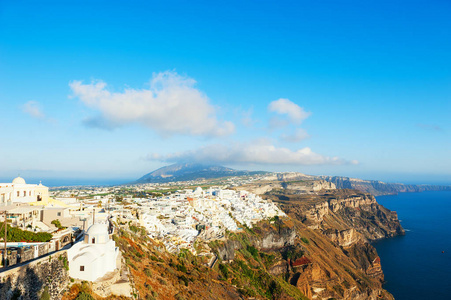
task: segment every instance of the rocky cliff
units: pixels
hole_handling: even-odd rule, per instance
[[[451,186],[429,185],[418,185],[395,183],[385,183],[381,181],[369,180],[364,180],[346,177],[334,176],[320,176],[318,177],[334,184],[337,188],[342,189],[355,189],[364,192],[370,193],[376,196],[380,195],[397,194],[403,192],[413,192],[436,191],[451,191]]]
[[[213,253],[214,255],[196,256],[185,250],[176,255],[166,252],[164,246],[149,238],[140,231],[132,231],[125,225],[114,238],[123,254],[139,298],[146,299],[360,299],[393,299],[392,295],[383,289],[383,265],[375,249],[368,241],[404,233],[396,214],[379,205],[373,196],[354,190],[325,190],[304,192],[288,187],[291,183],[286,186],[280,186],[263,196],[277,202],[289,217],[261,221],[252,228],[245,227],[242,232],[229,232],[220,240],[196,241],[195,248],[198,253]]]
[[[312,194],[324,190],[328,190],[337,189],[334,183],[325,180],[319,179],[316,180],[297,176],[293,175],[292,176],[288,176],[284,173],[277,175],[277,180],[272,181],[268,181],[264,180],[249,184],[241,186],[235,189],[244,189],[250,192],[257,194],[264,194],[275,190],[280,193],[285,194],[283,193]]]
[[[395,212],[390,211],[378,204],[373,196],[354,190],[332,190],[320,192],[315,195],[287,194],[267,194],[266,196],[279,203],[281,207],[294,221],[298,228],[297,233],[307,244],[303,243],[304,253],[309,262],[291,270],[290,282],[296,285],[308,298],[365,299],[392,299],[391,295],[382,288],[383,274],[380,259],[375,249],[368,241],[390,237],[404,233]]]
[[[330,234],[330,232],[357,231],[369,240],[391,237],[397,235],[405,233],[399,223],[396,212],[391,211],[378,204],[374,196],[354,190],[336,190],[334,191],[327,191],[313,196],[309,195],[277,195],[273,196],[280,204],[286,213],[293,215],[300,220],[310,228],[315,229],[320,229]],[[354,236],[350,234],[342,233],[341,236]]]

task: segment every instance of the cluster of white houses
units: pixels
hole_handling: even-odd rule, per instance
[[[272,202],[249,192],[220,189],[209,189],[204,191],[199,187],[194,190],[185,190],[163,197],[155,199],[141,200],[139,204],[139,223],[146,228],[149,236],[162,241],[169,252],[177,252],[182,248],[186,248],[197,254],[194,245],[196,237],[204,240],[217,239],[224,236],[225,231],[239,231],[244,226],[252,227],[256,223],[264,219],[268,219],[275,216],[286,216],[283,212]]]
[[[64,202],[49,198],[49,188],[41,184],[27,184],[23,178],[17,177],[10,183],[0,183],[0,211],[6,211],[8,222],[13,226],[36,232],[49,232],[53,234],[53,238],[50,242],[44,243],[8,242],[7,260],[9,265],[30,260],[52,252],[57,251],[74,242],[74,233],[78,229],[90,227],[84,235],[84,239],[68,249],[69,275],[73,278],[84,280],[94,281],[117,269],[117,259],[119,251],[110,235],[108,216],[107,212],[101,212],[97,205],[81,203],[74,199]],[[59,220],[62,225],[69,228],[63,230],[59,230],[51,224],[53,220]],[[97,210],[96,219],[95,225],[93,216]],[[4,222],[4,215],[0,214],[1,218]]]
[[[58,219],[62,225],[71,228],[87,229],[83,239],[68,249],[69,275],[80,280],[94,281],[117,269],[119,251],[111,237],[110,222],[111,218],[119,223],[127,224],[131,221],[145,227],[149,236],[163,242],[169,252],[177,252],[183,248],[190,249],[194,254],[199,254],[194,246],[196,239],[206,241],[223,237],[226,231],[240,231],[244,226],[251,227],[257,222],[276,216],[285,215],[275,204],[256,195],[245,191],[237,191],[218,188],[182,190],[170,195],[149,199],[133,199],[134,203],[126,210],[123,205],[111,204],[107,212],[105,208],[113,195],[95,196],[93,200],[77,201],[72,192],[67,193],[67,198],[56,199],[50,198],[48,188],[40,184],[27,184],[23,178],[17,177],[10,183],[0,183],[0,210],[6,210],[10,224],[30,230],[54,232],[56,228],[50,224],[52,220]]]

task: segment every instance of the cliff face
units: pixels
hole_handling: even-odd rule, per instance
[[[323,190],[332,190],[337,188],[334,183],[325,180],[319,179],[315,180],[309,177],[297,176],[295,175],[299,173],[287,174],[283,173],[277,175],[277,180],[269,181],[262,181],[239,187],[239,189],[244,189],[255,194],[263,194],[275,191],[282,194],[288,193],[307,194],[311,194],[319,192]]]
[[[319,194],[315,202],[308,204],[302,203],[303,196],[291,197],[289,201],[284,200],[280,201],[284,210],[294,214],[310,228],[315,229],[320,229],[330,235],[331,231],[340,232],[339,236],[344,237],[352,237],[356,235],[350,232],[358,232],[369,240],[373,240],[390,237],[405,233],[399,223],[396,212],[390,211],[377,203],[374,196],[354,191],[347,191],[339,190],[332,193],[328,193]],[[301,201],[301,204],[296,203]]]
[[[295,222],[298,228],[298,235],[310,242],[308,244],[302,243],[310,263],[294,268],[291,272],[291,283],[295,285],[309,298],[366,299],[392,299],[391,295],[382,288],[383,274],[380,259],[375,249],[368,241],[389,237],[404,233],[395,212],[390,211],[378,204],[373,196],[353,190],[333,190],[312,195],[284,194],[265,195],[279,203],[281,207]]]
[[[413,192],[436,191],[451,191],[451,186],[425,185],[416,185],[396,183],[385,183],[380,181],[370,180],[364,180],[345,177],[335,176],[319,176],[320,178],[332,183],[339,189],[355,189],[364,192],[370,193],[376,196],[381,195],[385,195],[396,194],[404,192]]]
[[[250,245],[262,251],[268,252],[280,250],[295,244],[296,232],[295,226],[289,227],[283,226],[276,229],[265,225],[264,229],[257,227],[258,234],[250,234],[246,235]],[[235,259],[235,252],[247,247],[247,245],[236,239],[228,238],[217,249],[219,258],[224,261],[229,261]]]

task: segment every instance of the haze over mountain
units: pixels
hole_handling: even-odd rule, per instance
[[[405,192],[415,192],[445,190],[451,190],[451,186],[447,185],[430,185],[422,184],[418,185],[412,184],[390,183],[374,180],[367,180],[338,176],[320,176],[308,175],[296,172],[288,172],[284,173],[280,173],[274,178],[280,181],[307,180],[324,180],[335,184],[337,188],[355,189],[375,195],[395,194]],[[269,173],[265,171],[256,171],[238,170],[218,165],[193,163],[174,164],[160,168],[143,176],[133,183],[163,183],[181,181],[185,181],[201,179],[214,179],[224,177],[250,175]]]
[[[214,165],[194,163],[185,163],[183,164],[174,164],[160,168],[143,176],[136,181],[136,183],[162,183],[174,181],[184,181],[200,179],[209,179],[233,176],[238,176],[258,174],[267,173],[263,171],[256,171],[236,170],[218,165]]]

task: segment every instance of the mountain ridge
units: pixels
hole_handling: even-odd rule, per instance
[[[268,172],[262,171],[256,171],[238,170],[218,165],[195,163],[185,163],[181,164],[174,164],[157,169],[143,176],[133,183],[165,183],[175,181],[186,181],[200,179],[212,179],[224,177],[263,174]]]

